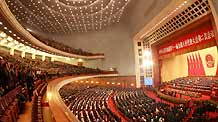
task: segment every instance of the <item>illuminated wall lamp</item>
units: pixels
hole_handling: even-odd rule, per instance
[[[83,59],[78,59],[78,62],[83,62]]]
[[[146,67],[147,66],[152,66],[153,65],[153,61],[151,60],[145,60],[144,59],[143,64],[142,66]]]
[[[13,38],[9,36],[7,38],[8,41],[13,41]]]
[[[18,45],[20,43],[18,41],[14,40],[14,44]]]
[[[45,55],[42,55],[42,61],[45,61]]]
[[[3,32],[0,33],[0,37],[6,38],[4,37],[8,36]]]
[[[25,52],[24,50],[21,54],[21,57],[24,58],[25,56]]]
[[[10,42],[6,45],[9,47],[13,46],[14,44],[11,42]]]
[[[11,48],[10,51],[10,55],[12,55],[13,57],[14,53],[14,48]]]
[[[144,55],[143,53],[144,57],[147,57],[151,56],[151,52],[149,51],[144,51]]]
[[[14,48],[17,49],[19,48],[19,45],[15,45]]]
[[[8,42],[7,41],[5,38],[1,40],[0,43],[2,45]]]

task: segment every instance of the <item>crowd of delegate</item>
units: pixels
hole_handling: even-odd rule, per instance
[[[50,76],[57,75],[63,76],[64,75],[71,75],[92,74],[98,74],[103,72],[103,71],[97,68],[96,69],[73,65],[59,62],[43,61],[40,59],[36,59],[34,60],[30,58],[22,58],[19,56],[15,56],[17,55],[12,56],[4,54],[1,54],[0,57],[0,96],[2,96],[19,85],[26,86],[30,89],[31,89],[32,91],[34,82],[38,79],[45,79]]]
[[[144,92],[143,90],[137,89],[129,89],[125,90],[119,90],[115,92],[114,96],[114,100],[118,109],[126,116],[131,120],[129,121],[146,122],[179,122],[184,120],[187,115],[190,111],[190,109],[182,105],[180,106],[171,106],[167,104],[161,102],[157,102],[153,99],[148,97]]]
[[[218,120],[218,106],[214,105],[215,104],[210,104],[206,103],[202,102],[204,103],[199,104],[197,109],[194,112],[191,118],[188,119],[189,122],[217,122]]]
[[[167,104],[163,102],[157,102],[153,99],[147,96],[144,89],[128,88],[124,88],[105,86],[100,86],[87,83],[78,83],[74,82],[69,84],[68,84],[61,88],[60,93],[64,102],[70,110],[80,121],[85,122],[95,121],[96,122],[122,121],[122,118],[118,118],[118,115],[111,113],[111,109],[108,101],[110,95],[115,103],[115,108],[120,112],[129,120],[126,121],[135,122],[181,122],[189,120],[196,122],[196,116],[200,114],[193,114],[191,117],[190,115],[193,110],[193,106],[187,106],[187,104],[171,105]],[[213,106],[213,112],[218,110],[216,106]],[[194,106],[199,109],[203,106],[199,105]],[[217,116],[209,119],[217,120],[218,118]],[[204,112],[209,111],[207,108]],[[197,110],[195,113],[199,113]],[[201,111],[200,115],[202,115]],[[205,119],[203,115],[204,120]]]
[[[178,78],[170,81],[168,82],[164,82],[161,84],[161,88],[164,89],[162,92],[168,95],[170,95],[176,97],[176,94],[187,95],[185,96],[196,97],[201,97],[202,95],[206,95],[210,96],[214,88],[216,88],[218,83],[218,79],[214,77],[181,77],[183,78]]]
[[[98,87],[94,85],[83,85],[75,83],[71,83],[61,88],[59,92],[62,97],[64,101],[68,107],[77,118],[82,122],[120,122],[121,120],[113,113],[111,111],[108,106],[108,102],[107,104],[109,94],[112,92],[106,88],[100,87]]]
[[[32,122],[42,121],[42,118],[41,99],[45,90],[46,90],[47,81],[53,78],[76,75],[76,76],[81,75],[91,75],[98,74],[106,72],[97,68],[96,69],[73,65],[60,62],[53,61],[53,62],[47,60],[43,61],[39,58],[33,59],[29,56],[23,58],[19,55],[14,55],[12,56],[6,53],[0,52],[0,122],[17,122],[18,114],[22,113],[24,108],[24,104],[28,101],[33,101],[32,115]],[[43,85],[43,87],[38,87]]]

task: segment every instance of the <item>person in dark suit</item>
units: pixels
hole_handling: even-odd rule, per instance
[[[9,83],[10,81],[7,69],[7,65],[6,64],[7,62],[3,59],[1,59],[0,66],[0,86],[3,87],[4,91],[5,89],[4,94],[8,92],[9,90]]]
[[[34,80],[33,71],[29,69],[27,73],[28,73],[26,79],[26,81],[28,92],[29,99],[28,97],[29,101],[32,101],[33,92],[34,88],[33,90],[34,86]]]

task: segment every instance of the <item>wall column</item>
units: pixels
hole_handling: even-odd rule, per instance
[[[154,84],[153,85],[154,87],[158,87],[158,85],[159,85],[161,81],[161,77],[159,76],[161,76],[160,72],[161,74],[160,67],[160,63],[159,65],[160,61],[159,63],[157,48],[154,46],[151,47],[152,53],[153,67],[153,78]]]
[[[212,22],[215,34],[215,37],[217,45],[218,45],[218,1],[216,0],[208,0],[211,10],[213,18],[212,16]]]
[[[142,74],[144,77],[144,73],[140,71],[141,67],[139,66],[143,65],[140,63],[142,63],[142,59],[140,58],[142,58],[143,44],[141,40],[133,40],[134,45],[134,49],[135,63],[135,67],[136,81],[136,87],[139,88],[141,87],[141,78]]]

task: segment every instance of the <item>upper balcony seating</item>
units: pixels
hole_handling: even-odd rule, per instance
[[[22,58],[19,56],[13,55],[15,56],[10,56],[4,53],[0,53],[0,107],[0,120],[4,122],[16,122],[16,119],[18,115],[18,112],[20,112],[19,101],[17,101],[16,96],[19,92],[16,87],[20,86],[25,87],[29,81],[27,83],[27,77],[30,73],[32,75],[34,80],[32,86],[33,88],[34,86],[34,82],[37,87],[37,82],[35,82],[35,81],[42,80],[44,81],[48,78],[46,78],[49,74],[50,73],[54,73],[54,75],[69,75],[76,74],[74,75],[87,74],[97,74],[103,72],[99,69],[94,69],[82,67],[79,67],[74,65],[66,64],[58,62],[53,62],[37,60],[38,59],[34,60],[27,58]],[[42,95],[34,97],[34,102],[41,103],[37,101],[41,101]],[[38,93],[43,93],[44,90],[40,91],[36,92]],[[37,105],[37,109],[41,107]],[[39,110],[38,113],[40,113]]]
[[[29,58],[22,58],[19,56],[13,55],[15,56],[10,56],[6,54],[2,54],[1,52],[1,57],[3,57],[4,58],[0,58],[0,87],[4,87],[4,92],[7,92],[12,89],[19,84],[23,84],[25,76],[26,73],[27,75],[27,71],[33,70],[35,72],[35,76],[41,79],[44,78],[45,81],[46,76],[50,76],[59,75],[63,76],[66,75],[72,75],[91,74],[96,74],[103,73],[103,71],[97,68],[95,69],[79,66],[58,62],[42,61],[38,59],[33,60]],[[1,90],[3,89],[0,89],[0,96],[1,94]]]
[[[87,56],[102,56],[105,54],[99,53],[92,53],[85,51],[81,49],[76,49],[63,44],[50,39],[45,39],[36,35],[37,34],[31,33],[33,36],[45,44],[52,47],[65,52],[78,55]]]

